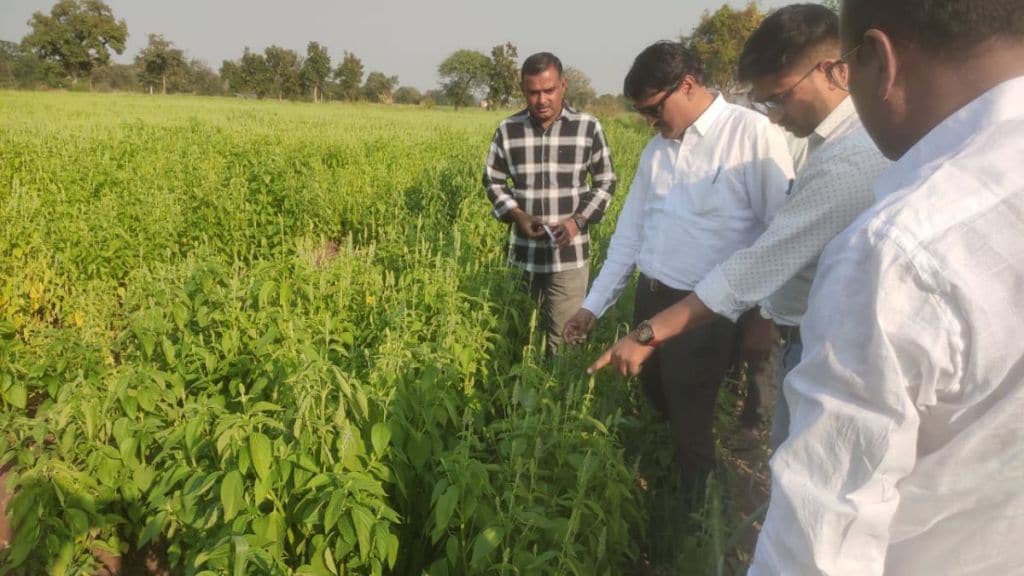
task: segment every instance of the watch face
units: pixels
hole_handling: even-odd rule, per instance
[[[645,345],[652,341],[654,336],[653,331],[650,325],[647,321],[644,321],[639,324],[636,329],[636,335],[635,337],[638,343]]]

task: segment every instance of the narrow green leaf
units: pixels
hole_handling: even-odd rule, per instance
[[[357,505],[352,508],[351,515],[355,528],[359,547],[359,555],[361,559],[365,560],[369,558],[371,551],[371,541],[370,534],[374,521],[374,517],[366,508]]]
[[[371,433],[371,440],[374,451],[378,456],[383,455],[389,444],[391,436],[391,431],[388,425],[382,422],[378,422],[373,425]]]
[[[487,559],[488,555],[500,544],[502,537],[502,532],[500,528],[490,527],[477,536],[474,542],[471,561],[471,566],[481,566],[483,561]]]

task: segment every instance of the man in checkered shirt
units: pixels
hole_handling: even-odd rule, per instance
[[[602,218],[616,184],[610,153],[601,125],[595,117],[573,110],[563,102],[567,84],[562,75],[562,64],[554,54],[543,52],[528,57],[521,68],[521,88],[528,108],[502,121],[495,133],[483,175],[483,182],[496,219],[511,223],[509,264],[522,270],[531,295],[539,304],[550,353],[562,343],[563,325],[581,305],[586,292],[589,278],[589,226]]]

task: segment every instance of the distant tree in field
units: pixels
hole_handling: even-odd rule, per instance
[[[89,80],[93,90],[104,92],[130,92],[137,91],[141,86],[138,76],[138,67],[133,64],[119,64],[113,63],[105,66],[96,67],[91,71]]]
[[[491,49],[491,58],[487,81],[488,85],[487,101],[493,106],[508,107],[519,88],[519,65],[517,59],[518,55],[516,46],[509,41],[504,44],[495,46]]]
[[[148,34],[148,46],[140,51],[134,60],[138,69],[139,79],[152,95],[155,86],[159,86],[162,94],[167,94],[168,80],[177,77],[183,81],[186,71],[186,63],[184,52],[162,36],[158,34]]]
[[[269,94],[273,86],[273,79],[264,54],[253,52],[247,46],[239,62],[229,61],[224,61],[220,70],[221,77],[227,84],[230,91],[240,94],[253,94],[260,98],[264,97]]]
[[[716,88],[724,94],[735,94],[738,88],[736,73],[738,58],[747,39],[765,17],[755,3],[751,2],[743,10],[736,10],[725,4],[713,13],[705,11],[692,34],[683,40],[701,56],[705,66],[706,84]]]
[[[838,14],[840,8],[840,4],[839,0],[821,0],[821,4],[822,4],[831,9]]]
[[[567,81],[567,86],[565,98],[570,105],[578,109],[586,109],[596,99],[597,95],[588,76],[580,70],[571,66],[563,68],[563,78]]]
[[[185,90],[193,94],[204,95],[219,95],[223,93],[223,79],[205,63],[197,59],[193,59],[186,65],[186,71]]]
[[[393,92],[400,82],[397,76],[387,76],[381,72],[374,71],[369,74],[363,87],[363,94],[366,100],[371,102],[386,103],[393,103]]]
[[[270,45],[263,51],[271,87],[268,93],[276,96],[278,100],[289,99],[299,96],[301,90],[300,79],[301,66],[299,54],[293,50],[274,45]]]
[[[423,96],[419,90],[414,87],[408,86],[402,86],[395,91],[394,96],[394,102],[400,104],[420,104],[423,98]]]
[[[337,82],[339,95],[343,100],[354,101],[359,99],[361,95],[361,90],[364,68],[361,59],[349,52],[345,50],[343,60],[335,72],[335,78]]]
[[[482,96],[487,87],[488,77],[491,66],[491,60],[481,52],[465,49],[460,49],[453,53],[439,65],[438,72],[441,77],[443,90],[455,108],[473,105],[474,97]]]
[[[606,93],[599,96],[592,102],[589,109],[593,112],[600,115],[612,116],[628,110],[628,103],[624,96]]]
[[[323,98],[323,89],[331,72],[331,63],[327,48],[314,41],[308,43],[306,57],[302,65],[301,74],[301,81],[304,89],[311,92],[313,102],[320,102]]]
[[[117,21],[109,7],[101,0],[60,0],[52,7],[49,15],[36,11],[28,23],[32,31],[22,39],[23,45],[34,52],[40,59],[56,62],[67,77],[75,84],[82,78],[88,78],[91,71],[95,68],[109,63],[111,49],[119,55],[124,52],[128,31],[124,20]]]

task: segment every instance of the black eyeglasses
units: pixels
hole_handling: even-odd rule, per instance
[[[665,103],[669,97],[681,87],[683,82],[680,80],[667,89],[665,93],[656,103],[645,106],[639,106],[633,105],[633,110],[638,113],[646,117],[658,120],[660,119]]]
[[[794,90],[816,70],[823,64],[819,61],[796,82],[788,88],[769,97],[759,101],[751,100],[751,106],[754,110],[770,117],[780,111],[784,103],[792,94]]]

